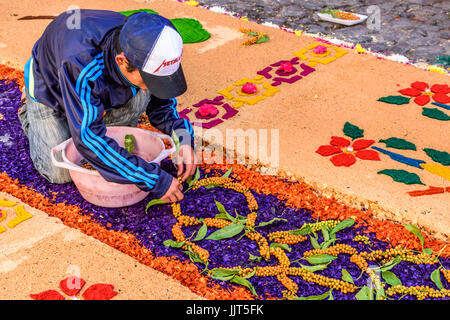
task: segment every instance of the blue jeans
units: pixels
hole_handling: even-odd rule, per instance
[[[67,120],[59,118],[53,109],[45,105],[35,101],[30,96],[26,88],[26,102],[18,114],[23,130],[29,141],[30,149],[30,155],[34,165],[41,175],[46,178],[49,182],[58,184],[65,183],[72,181],[68,170],[63,168],[57,167],[52,164],[50,156],[50,150],[71,137],[70,131],[68,125]],[[139,90],[138,93],[123,106],[115,109],[108,110],[103,118],[104,124],[108,126],[125,126],[136,127],[140,117],[146,110],[149,101],[150,95],[147,90],[145,96],[143,90]]]

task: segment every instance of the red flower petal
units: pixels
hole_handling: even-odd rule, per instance
[[[450,93],[450,87],[448,85],[444,84],[445,85],[435,84],[430,89],[432,92],[437,93],[447,94]]]
[[[426,95],[423,95],[416,97],[414,100],[415,103],[421,106],[423,106],[431,101],[431,100],[430,96]]]
[[[413,83],[412,82],[411,87],[422,91],[424,91],[430,86],[428,84],[424,82],[417,81]]]
[[[119,293],[113,290],[114,286],[110,284],[104,284],[98,283],[100,284],[95,284],[86,289],[82,295],[82,297],[86,300],[109,300]]]
[[[342,152],[340,148],[334,146],[328,145],[322,145],[324,146],[320,146],[315,152],[323,156],[329,156],[335,154],[341,153]]]
[[[356,162],[356,157],[351,154],[342,153],[334,156],[329,160],[336,166],[344,166],[348,167],[352,165]]]
[[[422,91],[419,90],[414,88],[408,88],[400,90],[399,91],[401,94],[413,97],[418,96],[422,94]]]
[[[433,98],[436,102],[441,103],[449,103],[450,101],[450,97],[449,97],[445,94],[439,93],[435,93],[433,96]]]
[[[37,294],[30,294],[30,297],[35,300],[65,300],[64,296],[61,295],[58,291],[52,290],[48,290]]]
[[[378,161],[380,160],[379,155],[376,151],[372,150],[359,150],[361,151],[357,151],[355,155],[359,158],[363,160],[373,160]]]
[[[354,150],[359,150],[367,148],[371,146],[375,141],[373,140],[361,139],[359,139],[353,142],[352,146]]]
[[[333,136],[332,137],[330,144],[334,146],[342,147],[346,147],[350,145],[350,141],[347,139],[341,137]]]
[[[70,276],[60,281],[59,286],[60,288],[63,292],[64,293],[69,296],[74,296],[78,294],[85,284],[86,283],[84,279],[74,276]]]

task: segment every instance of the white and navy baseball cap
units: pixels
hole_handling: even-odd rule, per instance
[[[164,99],[172,98],[182,94],[187,90],[187,85],[181,65],[181,60],[183,49],[183,41],[179,33],[169,20],[159,15],[144,12],[140,12],[128,17],[120,33],[119,42],[124,54],[131,63],[138,68],[141,76],[151,94],[159,98]]]

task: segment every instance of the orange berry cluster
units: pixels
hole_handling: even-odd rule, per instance
[[[279,265],[286,268],[289,267],[290,263],[289,259],[286,254],[281,248],[277,247],[273,248],[270,248],[270,254],[276,257],[276,258],[279,262]]]
[[[181,212],[181,208],[179,203],[172,203],[171,205],[173,214],[176,217],[174,218],[178,218],[182,213]]]
[[[194,190],[200,187],[210,185],[217,185],[222,186],[229,183],[232,183],[232,179],[227,177],[208,177],[210,178],[205,178],[197,181],[193,183],[192,188]]]
[[[367,270],[368,268],[368,264],[366,260],[360,255],[356,254],[355,254],[350,257],[350,262],[354,263],[355,264],[363,271]]]
[[[190,247],[192,252],[197,253],[199,257],[202,261],[207,262],[209,258],[209,252],[205,249],[204,249],[193,243],[188,241],[186,241],[182,248],[186,250]]]
[[[285,270],[284,268],[278,265],[279,266],[272,266],[258,267],[256,271],[256,276],[266,277],[271,276],[275,276],[281,273]]]
[[[247,227],[249,227],[253,228],[255,225],[255,224],[257,217],[257,213],[255,212],[251,212],[251,213],[247,215],[247,219],[246,223]]]
[[[197,225],[200,223],[198,219],[194,217],[183,215],[181,215],[177,218],[179,222],[180,223],[185,226],[190,226]]]
[[[277,275],[277,280],[281,282],[286,288],[288,290],[282,291],[283,296],[286,298],[296,296],[298,289],[298,285],[284,273],[282,273]]]
[[[307,223],[302,227],[307,227],[311,228],[311,231],[319,231],[324,227],[328,227],[329,229],[333,229],[339,222],[340,221],[332,220],[323,220],[325,221],[321,221],[313,223]]]
[[[450,270],[446,269],[441,269],[442,274],[443,274],[447,281],[448,282],[450,283]]]
[[[321,254],[327,254],[335,256],[337,256],[342,253],[352,255],[354,255],[358,253],[356,249],[348,245],[344,244],[338,244],[325,249],[315,249],[308,251],[304,252],[304,256],[307,257],[314,255]]]
[[[256,232],[251,232],[246,234],[246,235],[250,240],[255,241],[256,241],[259,247],[261,257],[268,261],[270,258],[270,251],[268,243],[266,239],[260,234]]]
[[[386,294],[390,296],[397,294],[408,295],[412,295],[416,296],[418,300],[422,300],[428,297],[437,298],[450,297],[450,290],[446,289],[436,290],[427,286],[416,286],[408,287],[401,285],[398,285],[390,287],[386,290]]]
[[[327,277],[322,275],[316,274],[305,268],[288,268],[287,273],[289,275],[301,276],[305,281],[313,282],[319,285],[335,289],[340,291],[344,293],[348,293],[355,292],[357,288],[354,284],[344,281],[332,278]]]
[[[380,250],[376,250],[371,252],[363,252],[360,254],[363,258],[367,260],[372,261],[379,259],[384,259],[391,258],[396,256],[400,257],[402,261],[405,261],[417,264],[433,264],[438,263],[438,258],[434,255],[423,253],[415,254],[411,251],[400,247],[399,245],[394,248],[388,249],[384,251]]]
[[[222,228],[231,224],[232,224],[232,222],[224,219],[210,218],[206,218],[202,221],[209,227]]]
[[[278,231],[268,234],[268,236],[269,240],[275,242],[285,244],[295,244],[306,240],[308,238],[307,237],[299,235],[293,235],[287,231]]]
[[[174,224],[172,228],[172,233],[174,237],[177,241],[185,241],[185,236],[182,230],[182,224],[178,222],[179,223]]]

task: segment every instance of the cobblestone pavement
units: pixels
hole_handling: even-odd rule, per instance
[[[366,0],[360,1],[350,0],[229,0],[200,0],[200,5],[206,7],[218,6],[262,23],[267,22],[294,29],[300,29],[310,33],[326,35],[355,44],[359,43],[365,48],[388,55],[394,53],[403,55],[415,62],[424,62],[436,64],[436,59],[443,56],[447,58],[450,54],[450,21],[449,17],[450,5],[450,0]],[[320,20],[316,13],[324,9],[335,9],[368,15],[367,8],[373,4],[380,8],[380,30],[370,30],[366,22],[351,26],[345,26]]]

